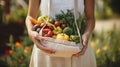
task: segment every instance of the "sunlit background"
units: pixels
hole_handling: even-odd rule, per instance
[[[27,12],[28,6],[28,0],[0,0],[0,67],[27,67],[29,66],[29,62],[32,49],[33,43],[28,37],[25,25],[25,20]],[[95,12],[96,24],[95,29],[91,38],[91,45],[93,49],[96,56],[97,66],[100,67],[120,67],[120,28],[120,0],[95,0]]]

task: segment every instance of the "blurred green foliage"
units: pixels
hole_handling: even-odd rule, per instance
[[[107,31],[102,31],[101,33],[95,32],[94,34],[94,38],[93,36],[91,44],[94,49],[94,50],[96,54],[97,66],[100,67],[119,67],[120,65],[120,35],[119,37],[120,31],[117,30],[116,32],[116,28],[113,28],[113,30]]]
[[[119,5],[120,7],[119,1],[120,3],[120,0],[100,0],[103,1],[103,5],[100,7],[104,8],[102,10],[102,12],[101,12],[96,8],[95,14],[97,19],[105,19],[118,18],[120,17],[120,9]],[[99,0],[95,0],[97,1]]]
[[[19,42],[14,42],[14,40],[12,36],[10,36],[9,43],[7,45],[11,47],[11,51],[10,49],[9,52],[6,54],[8,55],[10,60],[7,62],[8,66],[11,67],[29,67],[31,53],[32,51],[33,43],[29,38],[27,35],[27,33],[25,36],[21,37],[21,41]]]
[[[25,21],[25,20],[27,13],[27,9],[18,9],[16,10],[10,14],[10,17],[7,21],[8,24],[13,23],[24,23]]]

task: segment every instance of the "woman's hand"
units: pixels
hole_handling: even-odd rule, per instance
[[[94,13],[94,2],[96,1],[92,0],[84,0],[85,4],[84,2],[85,10],[84,11],[86,18],[86,27],[83,35],[82,36],[82,40],[83,46],[82,50],[78,53],[73,55],[74,56],[80,56],[85,54],[88,44],[88,42],[89,38],[92,33],[95,26],[95,22]]]
[[[56,52],[52,49],[45,47],[47,46],[41,45],[45,43],[46,43],[44,39],[40,38],[37,32],[32,30],[33,25],[32,25],[30,21],[30,17],[28,16],[26,19],[26,27],[27,25],[28,34],[30,38],[35,44],[39,49],[47,53],[52,54],[50,53],[54,53]]]
[[[89,37],[89,35],[85,34],[83,34],[82,37],[82,41],[83,47],[81,51],[76,54],[72,55],[78,57],[84,55],[87,49]]]
[[[47,48],[47,47],[42,45],[44,42],[44,40],[38,37],[38,33],[34,31],[32,31],[33,26],[30,20],[30,17],[35,18],[36,18],[38,14],[39,8],[41,1],[42,0],[30,0],[29,3],[29,5],[28,12],[26,20],[26,25],[28,32],[28,34],[31,39],[39,49],[47,53],[52,54],[50,53],[55,53],[55,51],[49,48]]]

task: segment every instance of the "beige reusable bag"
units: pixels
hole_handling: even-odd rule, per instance
[[[76,17],[77,19],[77,7],[78,9],[77,5],[78,7],[77,0],[74,0],[74,13],[75,23],[79,37],[80,37],[80,43],[76,44],[75,42],[63,40],[58,40],[48,37],[43,37],[42,35],[42,31],[45,26],[43,26],[43,27],[39,33],[40,37],[39,35],[40,38],[44,38],[45,42],[46,41],[48,42],[43,44],[42,42],[43,45],[56,51],[55,54],[49,54],[42,51],[43,53],[49,55],[49,56],[58,57],[72,57],[72,55],[77,53],[80,52],[83,47],[82,42],[80,31],[78,27]],[[49,13],[47,14],[50,14],[50,0],[49,0],[48,5],[48,11]]]

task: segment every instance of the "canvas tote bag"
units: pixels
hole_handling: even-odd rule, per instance
[[[39,33],[40,36],[39,37],[44,39],[44,40],[48,42],[46,43],[42,43],[43,45],[56,51],[54,54],[49,54],[43,51],[40,51],[43,53],[50,56],[57,57],[69,57],[67,58],[72,57],[72,55],[77,53],[81,51],[83,47],[82,42],[80,31],[77,24],[77,19],[76,19],[78,14],[77,13],[78,3],[77,5],[77,0],[74,0],[74,14],[76,29],[77,27],[77,32],[80,38],[80,43],[76,44],[75,42],[63,40],[58,40],[48,37],[43,37],[42,35],[42,31],[45,26],[43,26],[43,27]],[[50,0],[47,1],[49,1],[48,4],[48,16],[50,16],[50,3],[51,5]]]

